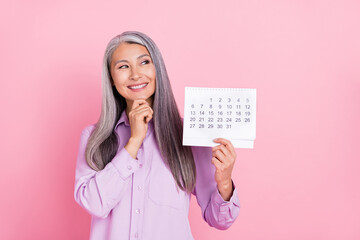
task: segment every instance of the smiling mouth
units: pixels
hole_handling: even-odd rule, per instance
[[[129,89],[140,89],[145,87],[149,84],[147,83],[143,83],[145,84],[136,85],[128,86]]]

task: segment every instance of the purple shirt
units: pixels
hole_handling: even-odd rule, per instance
[[[124,110],[115,128],[119,138],[119,146],[116,156],[100,171],[96,171],[90,168],[85,159],[85,148],[94,125],[86,127],[82,132],[76,168],[74,197],[77,203],[92,215],[90,239],[98,240],[113,239],[176,240],[184,240],[193,239],[188,219],[190,195],[178,188],[176,183],[170,171],[164,163],[155,139],[153,121],[150,121],[147,133],[142,145],[137,154],[137,159],[133,159],[124,147],[130,137],[130,125]],[[193,192],[202,211],[203,218],[209,225],[219,229],[226,229],[234,222],[239,212],[239,202],[236,187],[230,201],[224,201],[218,191],[214,176],[215,168],[211,163],[212,153],[210,147],[192,147],[197,173],[196,185]]]

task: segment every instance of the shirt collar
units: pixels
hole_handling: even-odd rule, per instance
[[[123,123],[127,126],[130,126],[128,118],[126,112],[126,110],[122,110],[124,111],[122,112],[120,118],[117,123],[115,127],[115,129],[122,123]]]

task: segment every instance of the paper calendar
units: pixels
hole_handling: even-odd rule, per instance
[[[185,87],[185,93],[183,145],[196,146],[213,146],[218,145],[212,140],[219,137],[229,139],[236,148],[253,148],[254,141],[256,136],[256,89],[234,88],[205,88]]]

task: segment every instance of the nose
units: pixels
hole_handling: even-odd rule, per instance
[[[132,67],[134,68],[131,68],[130,79],[131,80],[137,81],[140,77],[140,74],[137,68],[136,67]]]

